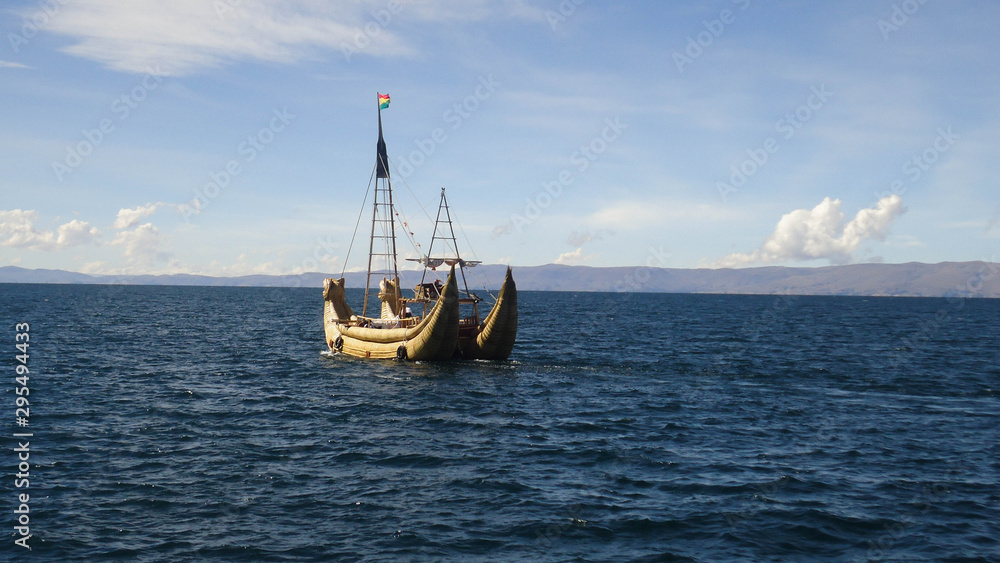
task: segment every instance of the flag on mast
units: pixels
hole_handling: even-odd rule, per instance
[[[389,161],[388,161],[386,144],[383,137],[381,114],[381,110],[389,106],[389,95],[384,95],[377,93],[379,105],[378,118],[378,131],[377,154],[377,165],[376,178],[389,178]]]

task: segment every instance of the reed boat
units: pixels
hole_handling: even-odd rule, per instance
[[[479,306],[483,299],[469,290],[465,270],[476,266],[481,262],[463,259],[459,254],[449,205],[443,187],[433,233],[426,253],[416,260],[424,266],[420,283],[413,289],[413,297],[404,298],[400,286],[396,240],[396,224],[398,216],[395,210],[386,144],[384,140],[381,113],[389,104],[389,96],[378,94],[378,135],[375,166],[373,172],[374,194],[365,295],[360,316],[346,302],[345,277],[324,279],[324,328],[327,345],[332,352],[363,358],[427,361],[455,359],[506,360],[513,350],[517,331],[517,291],[510,267],[506,270],[504,282],[488,314],[481,320]],[[378,297],[381,307],[378,316],[368,314],[370,287],[380,276]],[[443,266],[448,266],[447,281],[429,280],[428,276]],[[437,243],[439,255],[432,253]]]

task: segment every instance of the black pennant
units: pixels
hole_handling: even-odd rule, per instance
[[[379,109],[379,133],[377,147],[377,165],[376,178],[389,178],[389,171],[386,144],[383,137],[381,115],[381,109]]]

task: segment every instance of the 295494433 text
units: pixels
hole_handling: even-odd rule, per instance
[[[16,351],[14,368],[15,384],[15,421],[19,431],[12,434],[17,445],[14,449],[16,468],[14,483],[17,495],[14,512],[15,524],[15,545],[31,550],[28,542],[32,535],[30,531],[30,496],[28,492],[30,485],[30,440],[33,436],[33,432],[28,432],[30,418],[29,357],[30,323],[17,323],[15,327],[15,347]]]

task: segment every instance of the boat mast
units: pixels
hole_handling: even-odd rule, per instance
[[[368,266],[362,315],[366,318],[372,275],[391,276],[392,281],[398,280],[398,271],[393,200],[386,145],[383,136],[381,114],[381,107],[377,98],[379,132],[377,146],[376,176]],[[380,239],[382,243],[379,249],[383,252],[376,252],[376,239]],[[376,260],[376,256],[381,257],[381,264]]]
[[[434,247],[434,242],[439,239],[444,243],[450,242],[455,255],[454,261],[459,268],[462,276],[462,280],[466,295],[472,300],[474,317],[478,320],[478,300],[472,299],[472,295],[469,290],[465,270],[466,266],[474,267],[480,263],[476,261],[465,261],[460,256],[449,207],[445,193],[445,188],[442,186],[439,207],[431,240],[426,257],[423,261],[425,265],[421,280],[423,286],[426,277],[427,267],[432,263],[447,263],[450,258],[433,258],[431,253]],[[447,224],[450,236],[446,236],[443,229],[439,232],[439,227],[442,222]],[[442,210],[446,218],[442,221]]]

